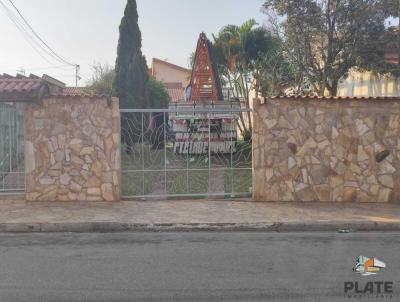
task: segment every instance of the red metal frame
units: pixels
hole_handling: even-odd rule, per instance
[[[198,41],[191,81],[192,89],[190,101],[196,102],[199,101],[215,101],[221,99],[221,94],[219,93],[219,89],[217,76],[218,76],[213,63],[210,47],[210,43],[205,34],[206,33],[201,33]]]

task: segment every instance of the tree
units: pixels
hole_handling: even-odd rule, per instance
[[[263,27],[258,27],[251,32],[245,44],[244,48],[247,58],[247,64],[252,78],[251,87],[257,95],[261,94],[262,96],[283,94],[287,87],[294,82],[294,72],[283,46],[282,41],[278,35],[273,35],[270,31]]]
[[[147,85],[146,92],[148,103],[150,108],[168,108],[170,101],[170,97],[163,83],[159,81],[154,77],[150,77]],[[153,149],[158,149],[163,148],[165,143],[164,138],[164,126],[167,121],[168,117],[166,113],[154,113],[150,114],[148,124],[148,128],[153,129],[151,130],[149,140],[152,144]]]
[[[146,101],[146,88],[149,78],[146,60],[142,53],[141,48],[142,44],[141,33],[138,24],[138,17],[136,1],[134,0],[128,0],[122,20],[119,28],[120,36],[118,44],[116,65],[115,68],[114,94],[120,98],[120,108],[145,108],[149,105]]]
[[[284,58],[284,54],[281,50],[282,40],[277,36],[272,34],[265,27],[258,27],[256,21],[252,19],[239,26],[229,25],[222,28],[217,35],[213,35],[214,40],[213,45],[213,50],[214,56],[217,62],[219,73],[222,77],[222,84],[230,88],[233,93],[233,97],[244,99],[244,104],[246,108],[250,108],[250,91],[254,89],[256,93],[270,94],[274,94],[281,89],[284,85],[286,75],[290,75],[288,63]],[[239,129],[244,137],[248,136],[252,128],[250,114],[245,118],[241,113],[240,118]]]
[[[366,70],[382,70],[385,65],[384,60],[385,45],[383,40],[385,36],[385,21],[389,13],[382,0],[267,0],[264,4],[265,10],[273,10],[282,20],[279,25],[283,31],[286,51],[302,80],[310,84],[314,92],[321,96],[325,94],[336,95],[340,78],[346,78],[351,68],[358,68]]]
[[[158,108],[156,109],[168,108],[170,101],[171,100],[167,90],[163,83],[159,81],[155,78],[154,77],[150,77],[148,82],[146,86],[146,97],[149,108]]]
[[[112,95],[113,91],[113,84],[115,76],[115,70],[111,66],[107,64],[96,63],[91,66],[93,73],[91,79],[87,83],[87,87],[89,90],[102,95]]]
[[[112,95],[113,89],[113,84],[115,77],[115,70],[107,64],[95,63],[92,67],[93,73],[91,79],[87,83],[86,88],[90,91],[102,95]],[[153,77],[149,77],[149,81],[147,82],[145,90],[145,94],[146,104],[148,104],[149,108],[168,108],[170,97],[166,88],[163,83],[159,81]]]

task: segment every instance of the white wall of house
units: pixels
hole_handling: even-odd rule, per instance
[[[190,71],[182,69],[172,67],[172,66],[157,61],[153,61],[152,70],[152,72],[156,79],[164,83],[182,83],[182,87],[186,87],[188,85],[190,78]]]
[[[338,88],[338,95],[341,96],[400,96],[400,77],[396,77],[384,75],[377,75],[370,72],[364,72],[352,71],[347,79],[341,81]]]

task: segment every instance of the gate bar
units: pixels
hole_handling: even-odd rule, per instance
[[[165,109],[120,109],[121,114],[122,113],[163,113],[161,112],[170,113],[227,113],[232,112],[236,113],[245,112],[251,112],[254,110],[250,109],[214,109],[206,108],[200,109],[195,108],[193,109],[182,109],[177,110]]]

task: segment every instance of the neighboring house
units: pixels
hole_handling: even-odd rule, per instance
[[[351,70],[347,78],[342,80],[339,84],[338,89],[338,96],[374,96],[372,97],[381,96],[400,96],[400,77],[396,77],[391,75],[378,74],[371,72],[360,72],[355,70]],[[400,66],[400,46],[399,42],[394,40],[386,45],[385,58],[386,63]],[[394,32],[400,33],[400,27],[390,29]]]
[[[388,75],[383,75],[375,74],[371,72],[365,72],[351,71],[347,79],[343,80],[339,83],[338,92],[338,96],[356,96],[354,97],[363,96],[400,96],[400,77],[396,77]]]
[[[153,57],[152,64],[150,71],[150,74],[160,81],[165,85],[170,96],[172,102],[183,101],[184,99],[184,93],[185,89],[189,83],[191,74],[191,70]]]

